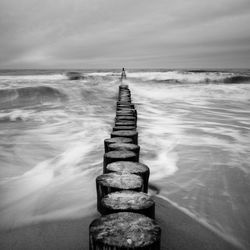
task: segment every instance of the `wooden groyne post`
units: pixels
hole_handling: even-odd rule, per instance
[[[149,168],[145,164],[139,163],[140,147],[138,144],[137,119],[137,112],[131,98],[131,93],[128,86],[122,83],[119,87],[118,98],[116,105],[116,115],[113,130],[111,133],[111,138],[104,140],[105,153],[103,163],[103,174],[96,178],[97,202],[97,208],[102,216],[94,220],[89,227],[89,250],[120,250],[125,249],[156,250],[160,250],[161,230],[155,219],[155,203],[147,193],[148,189],[148,183],[150,172]],[[126,76],[125,71],[121,74]]]

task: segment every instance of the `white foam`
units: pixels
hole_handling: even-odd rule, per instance
[[[10,81],[38,81],[45,80],[49,81],[60,80],[67,79],[65,75],[61,74],[40,74],[42,75],[36,74],[38,75],[0,75],[0,80],[3,81],[9,80]]]
[[[227,73],[219,72],[221,73],[215,72],[203,72],[199,73],[195,72],[190,72],[172,71],[168,71],[166,72],[132,72],[128,74],[129,79],[130,78],[134,78],[141,79],[145,81],[154,81],[152,80],[161,81],[172,81],[170,80],[181,82],[187,82],[194,83],[207,82],[222,81],[226,78],[234,76],[234,74],[232,73]]]
[[[150,181],[158,186],[161,194],[174,200],[182,207],[202,220],[220,230],[224,228],[226,232],[240,240],[244,238],[245,229],[247,225],[245,199],[239,199],[241,190],[247,190],[246,185],[249,181],[249,115],[248,108],[250,89],[248,84],[229,85],[211,84],[169,84],[143,81],[130,78],[123,82],[128,83],[138,112],[138,121],[139,143],[141,148],[140,161],[150,166]],[[113,125],[118,82],[112,81],[96,81],[89,78],[88,83],[61,81],[53,86],[64,90],[69,97],[63,106],[38,107],[23,117],[28,122],[11,124],[15,129],[11,130],[9,124],[0,123],[4,129],[0,131],[6,144],[0,144],[1,168],[1,188],[0,219],[3,227],[7,228],[25,223],[73,217],[86,215],[95,201],[95,177],[102,172],[103,140],[109,136]],[[22,111],[18,110],[13,113],[5,111],[0,115],[9,116],[14,120],[23,115]],[[228,196],[234,203],[220,202]],[[226,179],[229,187],[225,187],[222,177]],[[235,205],[231,214],[231,204]]]
[[[234,246],[240,249],[244,249],[243,245],[232,235],[231,235],[224,233],[213,226],[209,224],[209,223],[205,218],[199,217],[199,215],[193,213],[189,210],[185,208],[165,197],[161,195],[156,195],[160,198],[168,203],[176,209],[180,211],[182,213],[191,218],[198,223],[202,224],[203,226],[211,231],[224,240],[228,242]]]
[[[98,76],[102,77],[109,76],[120,76],[120,73],[114,72],[94,72],[90,73],[83,74],[86,76]]]
[[[10,157],[3,164],[2,174],[4,174],[4,169],[10,168],[12,177],[1,178],[0,185],[0,193],[1,197],[0,210],[0,219],[2,228],[9,228],[26,224],[32,222],[45,221],[55,219],[61,219],[85,216],[90,212],[90,208],[95,200],[95,184],[93,180],[101,169],[103,153],[103,146],[102,142],[108,135],[109,126],[104,122],[111,117],[101,113],[105,118],[95,115],[99,107],[89,105],[93,109],[83,111],[84,105],[78,103],[78,109],[70,104],[73,110],[68,111],[65,109],[52,109],[37,111],[29,115],[38,122],[39,126],[34,125],[29,129],[26,128],[22,131],[17,130],[17,133],[10,142],[6,136],[4,146],[9,143],[12,147],[4,147],[5,152],[2,156],[13,155],[13,162]],[[14,116],[14,119],[22,114],[23,110],[16,110],[7,114]],[[25,172],[22,175],[18,174],[22,168]]]
[[[6,228],[19,225],[42,220],[48,220],[53,215],[57,218],[62,218],[67,215],[71,217],[78,215],[73,213],[91,206],[94,193],[93,188],[94,184],[90,170],[84,169],[84,159],[88,153],[93,150],[93,144],[86,142],[69,143],[66,150],[55,158],[46,160],[37,164],[38,165],[26,172],[21,176],[14,177],[5,179],[0,183],[2,192],[0,210],[0,215],[2,226]],[[82,198],[78,197],[82,194]]]
[[[1,112],[0,115],[0,121],[3,120],[15,121],[20,120],[25,121],[33,115],[34,111],[30,110],[25,110],[18,109],[14,110],[10,112]]]

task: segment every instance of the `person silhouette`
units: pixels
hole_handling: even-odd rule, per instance
[[[124,68],[122,68],[121,79],[121,80],[126,79],[126,73]]]

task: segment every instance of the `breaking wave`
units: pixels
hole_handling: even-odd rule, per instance
[[[1,108],[7,107],[11,107],[22,106],[40,104],[48,102],[54,102],[60,100],[66,99],[66,95],[61,92],[57,89],[51,87],[45,86],[39,86],[37,87],[31,87],[13,88],[1,89],[0,92],[0,98]]]
[[[188,213],[221,232],[228,238],[236,240],[249,249],[249,236],[250,226],[248,217],[249,197],[249,138],[250,114],[249,110],[250,84],[230,84],[235,83],[249,82],[250,71],[172,70],[127,70],[127,79],[123,82],[129,85],[139,116],[138,122],[139,142],[141,146],[140,161],[150,167],[150,188],[156,193],[172,201]],[[88,216],[95,203],[95,184],[93,179],[102,172],[103,140],[109,137],[113,126],[120,74],[120,70],[79,70],[85,78],[78,81],[69,81],[65,75],[66,70],[54,71],[31,71],[22,72],[8,72],[0,73],[0,158],[1,165],[0,178],[0,229],[7,230],[28,224],[56,220],[62,220]]]
[[[91,77],[96,76],[104,77],[107,76],[120,76],[120,72],[115,72],[109,71],[111,72],[97,72],[87,73],[86,76],[91,76],[89,77],[93,76]]]
[[[25,121],[31,116],[33,112],[32,111],[17,109],[18,110],[14,110],[10,112],[8,112],[0,113],[0,122],[8,122],[21,121]]]
[[[199,71],[177,71],[155,72],[132,72],[128,74],[129,78],[141,80],[146,81],[155,81],[159,82],[178,83],[243,83],[250,82],[250,75],[248,74],[244,74],[228,72],[205,71],[201,71],[197,70]]]
[[[0,80],[23,81],[38,81],[36,80],[45,81],[50,81],[61,80],[66,79],[66,76],[63,74],[35,74],[29,75],[21,74],[13,75],[3,74],[1,71]]]

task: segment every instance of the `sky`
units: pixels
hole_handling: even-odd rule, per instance
[[[0,0],[0,69],[65,69],[76,68],[80,69],[89,68],[119,68],[123,67],[130,68],[250,68],[250,0],[121,0]]]

